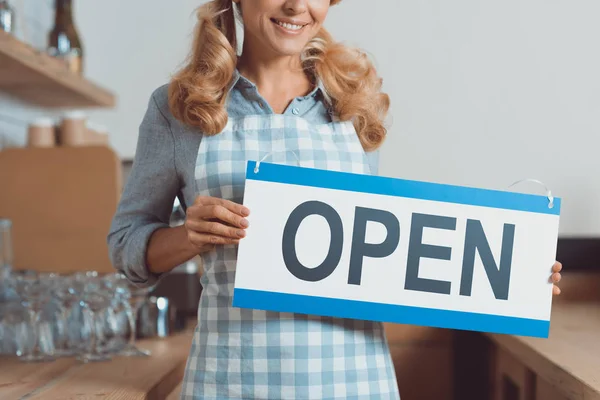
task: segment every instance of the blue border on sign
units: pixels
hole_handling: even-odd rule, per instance
[[[560,215],[561,198],[554,198],[554,207],[549,209],[547,196],[519,193],[416,181],[377,176],[365,175],[261,162],[258,174],[254,172],[256,161],[249,161],[247,165],[246,179],[253,180],[358,192],[409,198],[487,207],[555,215]]]
[[[234,288],[233,307],[334,317],[404,324],[442,328],[545,338],[549,336],[550,321],[457,311],[367,302],[354,300],[339,299]]]

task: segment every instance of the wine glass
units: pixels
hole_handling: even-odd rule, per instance
[[[152,355],[149,350],[139,348],[135,345],[137,334],[137,323],[139,310],[144,303],[148,295],[154,289],[155,285],[143,287],[137,286],[131,282],[122,274],[111,274],[109,279],[115,288],[116,293],[126,301],[126,312],[129,320],[130,330],[130,335],[128,343],[125,347],[118,352],[118,355],[138,357],[144,357]]]
[[[105,351],[119,355],[124,346],[129,342],[130,321],[129,314],[129,299],[130,295],[128,287],[125,282],[121,280],[123,276],[119,273],[114,273],[103,276],[109,286],[111,287],[114,294],[110,305],[107,309],[105,322],[103,328],[106,336]]]
[[[20,297],[22,303],[26,308],[28,312],[30,325],[33,331],[33,347],[27,352],[19,357],[24,362],[41,362],[54,360],[53,354],[45,354],[41,351],[40,344],[40,317],[42,309],[46,303],[50,301],[52,297],[51,287],[45,279],[39,274],[33,271],[23,271],[14,275],[16,276],[12,281],[16,291]]]
[[[74,305],[81,300],[83,289],[83,282],[76,279],[77,274],[67,274],[63,275],[55,274],[49,274],[48,278],[51,280],[54,294],[59,304],[59,312],[60,324],[64,330],[55,341],[56,345],[55,355],[65,357],[71,356],[75,353],[74,346],[69,345],[69,318]]]
[[[84,351],[78,358],[78,360],[86,363],[89,362],[108,361],[112,358],[107,354],[103,354],[99,351],[99,347],[97,341],[97,333],[96,329],[97,325],[96,317],[98,313],[104,310],[109,306],[113,296],[110,286],[106,285],[105,281],[96,275],[89,275],[83,281],[83,289],[81,295],[81,302],[85,311],[89,317],[91,329],[90,334],[90,344],[86,352]]]
[[[64,295],[69,298],[72,302],[68,315],[67,330],[70,349],[74,356],[87,351],[91,336],[91,330],[90,317],[88,312],[82,301],[83,293],[85,285],[88,279],[98,277],[98,271],[81,271],[70,274],[68,292]]]
[[[28,318],[25,312],[25,308],[21,303],[19,299],[0,302],[0,355],[21,355],[24,348],[26,348],[28,343],[30,329]]]

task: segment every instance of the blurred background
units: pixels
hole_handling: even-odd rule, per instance
[[[49,330],[34,337],[5,343],[4,352],[32,358],[33,346],[42,356],[65,350],[65,337],[75,337],[73,351],[86,361],[111,354],[132,355],[132,335],[144,341],[184,331],[185,321],[196,313],[201,263],[193,259],[151,290],[140,292],[112,276],[105,243],[108,227],[134,156],[139,126],[152,91],[167,82],[189,51],[199,0],[160,1],[0,0],[0,218],[4,218],[4,246],[10,242],[11,256],[4,250],[13,270],[57,275],[43,278],[54,283],[39,286],[40,274],[32,278],[23,272],[18,284],[30,288],[24,310],[34,310],[47,293],[70,293],[82,310],[99,303],[97,336],[101,342],[94,351],[80,343],[89,343],[92,324],[77,324],[83,314],[69,312],[77,329],[64,322],[65,296],[53,295],[58,312],[49,311]],[[330,11],[326,26],[338,40],[364,48],[375,62],[391,100],[389,137],[380,152],[380,175],[503,190],[516,181],[528,178],[540,180],[563,202],[557,258],[575,278],[564,283],[575,288],[560,301],[598,299],[600,262],[600,156],[600,56],[598,52],[600,2],[589,0],[564,1],[512,0],[497,2],[475,1],[347,0]],[[523,355],[523,343],[468,333],[388,325],[403,399],[552,399],[577,398],[564,382],[594,381],[575,374],[557,375]],[[0,337],[31,328],[31,319],[11,309],[0,322]],[[176,374],[188,352],[184,345],[178,364],[148,372],[167,388],[176,390]],[[560,360],[576,370],[600,366],[596,358],[586,361]],[[510,189],[544,195],[544,186],[523,183]],[[174,203],[172,224],[181,223],[181,209]],[[110,382],[119,391],[121,382],[115,366]],[[103,299],[89,297],[100,289],[111,294]],[[532,354],[551,357],[529,343]],[[10,396],[28,392],[17,384]],[[575,341],[572,323],[566,341]],[[600,393],[599,386],[584,389]],[[165,365],[154,350],[158,365]],[[145,342],[147,350],[158,344]]]
[[[393,0],[368,2],[349,0],[331,10],[326,26],[338,39],[365,49],[375,61],[392,101],[389,138],[382,150],[380,173],[389,176],[465,185],[504,189],[518,179],[537,178],[564,200],[561,222],[561,234],[591,236],[600,234],[600,186],[596,184],[600,161],[597,156],[599,121],[600,56],[594,50],[600,29],[596,21],[600,4],[590,0],[570,2],[537,0],[482,3],[474,0],[417,2]],[[152,90],[165,83],[187,55],[199,0],[181,0],[176,2],[131,0],[126,2],[107,0],[100,5],[91,1],[79,1],[74,5],[73,17],[84,52],[83,65],[85,77],[114,93],[115,106],[89,111],[90,118],[107,128],[111,144],[122,160],[131,160],[134,154],[138,128]],[[54,21],[53,0],[10,0],[15,12],[16,36],[40,50],[45,50]],[[0,94],[0,110],[23,123],[15,125],[1,120],[0,131],[5,145],[23,145],[26,140],[25,124],[35,117],[49,115],[48,111]],[[517,189],[541,193],[540,188],[525,185]]]

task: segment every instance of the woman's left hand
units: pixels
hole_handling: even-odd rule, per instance
[[[560,262],[556,261],[552,268],[552,274],[550,280],[552,281],[553,285],[553,295],[558,295],[561,293],[561,289],[557,286],[556,285],[561,279],[562,278],[560,272],[562,269],[562,265]]]

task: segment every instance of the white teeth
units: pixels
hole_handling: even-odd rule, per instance
[[[304,26],[300,25],[296,25],[288,23],[277,21],[278,24],[283,27],[287,29],[294,30],[299,30]]]

